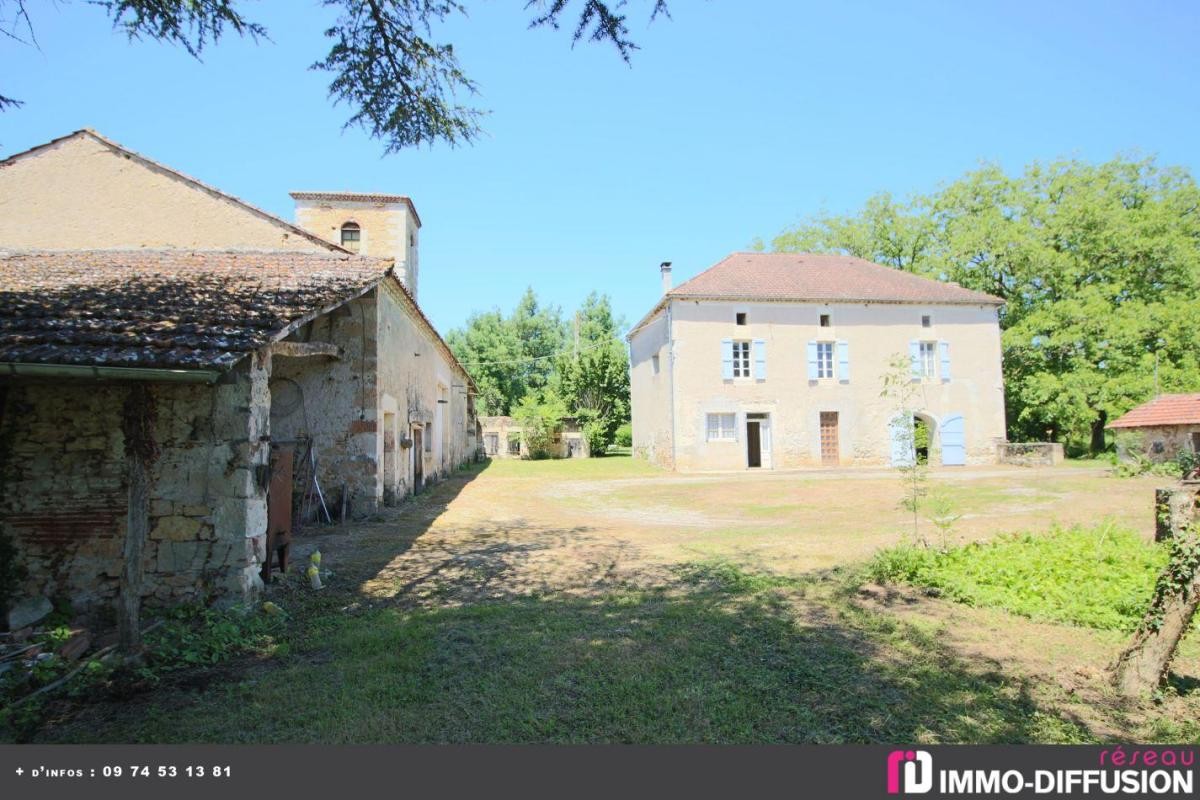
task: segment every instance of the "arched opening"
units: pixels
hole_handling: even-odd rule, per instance
[[[913,429],[913,447],[918,464],[928,464],[933,446],[935,430],[935,423],[932,418],[918,413],[913,415],[912,419]]]
[[[361,228],[356,222],[345,222],[340,229],[340,244],[345,248],[355,252],[359,251],[361,236]]]

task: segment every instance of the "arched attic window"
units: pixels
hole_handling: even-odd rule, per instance
[[[360,247],[361,233],[360,226],[354,222],[345,222],[340,229],[340,242],[343,247],[357,253]]]

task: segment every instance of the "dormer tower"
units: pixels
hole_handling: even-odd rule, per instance
[[[396,274],[415,299],[418,295],[419,262],[418,253],[420,219],[410,198],[406,196],[374,193],[297,191],[289,193],[295,202],[295,221],[299,227],[361,255],[394,258]]]

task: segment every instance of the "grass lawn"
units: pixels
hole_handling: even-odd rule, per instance
[[[213,667],[173,671],[152,691],[109,697],[102,690],[85,706],[53,700],[25,735],[52,742],[1037,742],[1197,740],[1200,703],[1184,678],[1160,707],[1127,707],[1106,692],[1102,670],[1125,634],[1027,618],[978,603],[979,608],[890,589],[864,595],[861,570],[875,553],[905,540],[897,479],[887,472],[682,476],[664,473],[626,457],[550,462],[496,461],[458,474],[412,502],[363,522],[308,535],[296,542],[298,560],[318,546],[331,573],[324,591],[312,593],[296,575],[269,593],[289,616],[272,642]],[[968,509],[954,536],[960,542],[987,541],[1008,530],[1042,531],[1109,518],[1144,539],[1153,528],[1152,479],[1112,480],[1093,470],[937,471],[934,478]],[[1182,676],[1200,675],[1200,655],[1189,641],[1176,667]],[[985,587],[984,576],[959,568],[957,584]],[[1088,578],[1111,578],[1102,558]]]

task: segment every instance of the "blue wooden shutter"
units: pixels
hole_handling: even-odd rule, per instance
[[[732,380],[733,376],[733,343],[732,339],[722,339],[721,344],[722,374],[722,380]]]
[[[754,375],[755,379],[761,381],[766,380],[767,375],[766,366],[766,345],[765,340],[759,339],[754,339],[753,344],[754,368]]]
[[[837,341],[838,373],[838,380],[843,383],[848,383],[850,379],[848,342],[844,341]]]
[[[965,428],[963,416],[959,414],[950,414],[945,417],[941,424],[940,436],[943,465],[965,465]]]
[[[817,349],[817,341],[809,341],[807,344],[807,362],[808,380],[813,381],[818,380]]]
[[[951,381],[950,358],[949,342],[944,341],[939,341],[940,371],[941,381],[945,383]]]
[[[907,414],[901,413],[894,417],[889,424],[890,454],[890,466],[908,466],[913,464],[915,460],[915,454],[913,448],[913,435],[905,430],[906,424],[911,430],[912,418]]]
[[[922,379],[922,375],[920,351],[920,343],[917,339],[910,341],[910,354],[912,381],[917,382]]]

